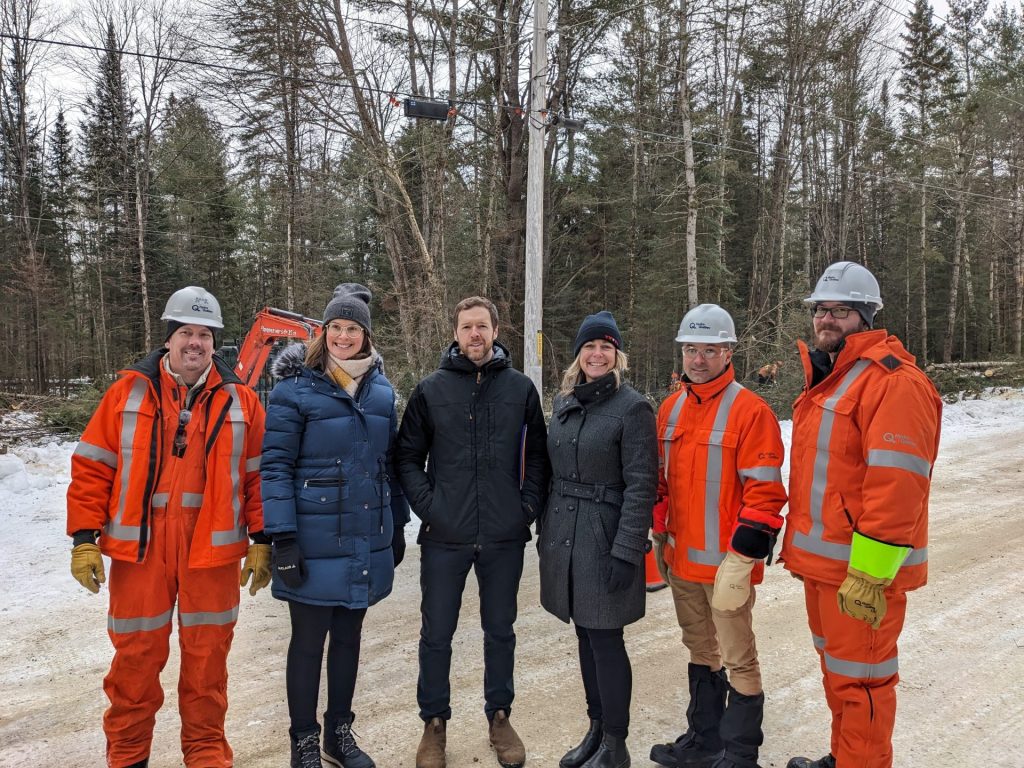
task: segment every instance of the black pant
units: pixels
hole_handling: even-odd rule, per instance
[[[514,695],[513,672],[516,639],[513,626],[517,616],[517,595],[523,567],[524,546],[516,544],[509,547],[453,548],[425,545],[421,546],[421,634],[419,646],[419,675],[417,695],[421,718],[426,722],[435,717],[450,719],[450,672],[453,636],[457,627],[463,592],[470,567],[475,570],[479,591],[481,625],[484,633],[484,665],[485,712],[490,720],[499,709],[510,713]]]
[[[330,634],[327,657],[328,687],[328,701],[325,716],[325,728],[332,730],[337,721],[352,720],[353,714],[351,709],[359,660],[361,631],[366,609],[349,609],[339,606],[321,606],[289,601],[292,632],[287,655],[286,686],[292,735],[303,735],[317,730],[317,706],[325,638]]]
[[[575,628],[578,639],[580,664],[589,718],[602,721],[604,730],[610,735],[624,739],[628,736],[629,717],[632,683],[631,665],[625,648],[622,628],[608,629],[587,629],[576,624]]]

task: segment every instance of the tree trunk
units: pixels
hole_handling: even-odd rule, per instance
[[[1013,354],[1020,356],[1022,352],[1022,326],[1024,326],[1024,186],[1018,184],[1014,191],[1014,202],[1012,208],[1011,222],[1013,226],[1012,257],[1015,290],[1014,293],[1013,328]]]
[[[136,217],[137,245],[139,269],[139,282],[143,319],[143,348],[148,350],[153,342],[150,313],[149,309],[148,280],[145,239],[147,214],[146,210],[148,197],[146,188],[142,181],[142,175],[148,166],[141,158],[137,164],[136,175]]]
[[[953,343],[956,336],[955,329],[958,301],[958,295],[963,258],[967,214],[966,195],[969,171],[962,169],[959,175],[960,183],[957,192],[957,202],[952,270],[950,280],[950,290],[947,308],[947,329],[944,339],[942,357],[943,362],[948,363],[952,361]]]
[[[927,250],[928,246],[927,239],[927,203],[926,176],[922,172],[921,181],[920,213],[919,248],[921,262],[920,275],[920,331],[921,335],[919,357],[923,363],[928,361],[927,287],[927,263],[928,255]]]
[[[686,198],[686,234],[685,259],[688,308],[699,305],[697,278],[697,257],[696,246],[697,212],[695,164],[692,135],[692,124],[689,101],[690,97],[688,81],[689,73],[689,55],[688,4],[687,0],[679,0],[678,37],[679,48],[678,87],[679,110],[684,154],[684,167]]]
[[[639,245],[639,232],[638,213],[640,178],[640,134],[638,133],[633,137],[632,158],[630,225],[627,249],[628,269],[628,297],[627,312],[628,324],[631,328],[635,321],[636,285],[638,275],[637,256]],[[607,303],[607,294],[604,301]]]

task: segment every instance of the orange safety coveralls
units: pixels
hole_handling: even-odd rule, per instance
[[[181,659],[178,689],[182,748],[186,766],[208,768],[232,766],[232,751],[224,736],[227,684],[227,659],[239,606],[239,561],[247,552],[249,535],[263,530],[259,467],[264,429],[264,411],[256,396],[216,357],[204,386],[189,405],[192,416],[184,431],[184,455],[175,456],[173,446],[187,392],[164,368],[161,349],[122,374],[103,397],[72,458],[72,479],[68,492],[68,534],[84,529],[101,530],[99,546],[110,559],[108,632],[116,652],[103,687],[111,703],[104,716],[108,766],[125,767],[149,757],[155,717],[164,699],[159,676],[168,659],[172,612],[177,601]]]
[[[807,383],[794,405],[790,484],[790,505],[781,556],[786,568],[803,579],[809,626],[820,658],[827,703],[832,713],[831,751],[839,768],[887,768],[892,765],[891,739],[895,718],[898,665],[897,642],[904,622],[907,592],[925,584],[927,576],[927,513],[931,472],[938,451],[942,402],[932,384],[897,338],[881,330],[873,330],[849,335],[829,374],[814,385],[811,357],[806,344],[798,343]],[[836,595],[847,574],[853,531],[885,543],[913,548],[885,593],[888,609],[879,629],[840,613]]]

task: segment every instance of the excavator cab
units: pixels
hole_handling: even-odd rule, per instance
[[[256,313],[254,320],[240,347],[233,345],[222,346],[217,352],[233,369],[246,385],[255,389],[264,401],[273,385],[272,377],[265,375],[265,368],[275,346],[282,342],[290,341],[309,342],[321,334],[323,321],[285,310],[266,307]]]

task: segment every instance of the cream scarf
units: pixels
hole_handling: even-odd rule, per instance
[[[377,356],[375,350],[371,350],[370,355],[366,357],[340,360],[329,354],[328,373],[332,379],[350,395],[354,397],[361,380],[365,375],[376,363]]]

